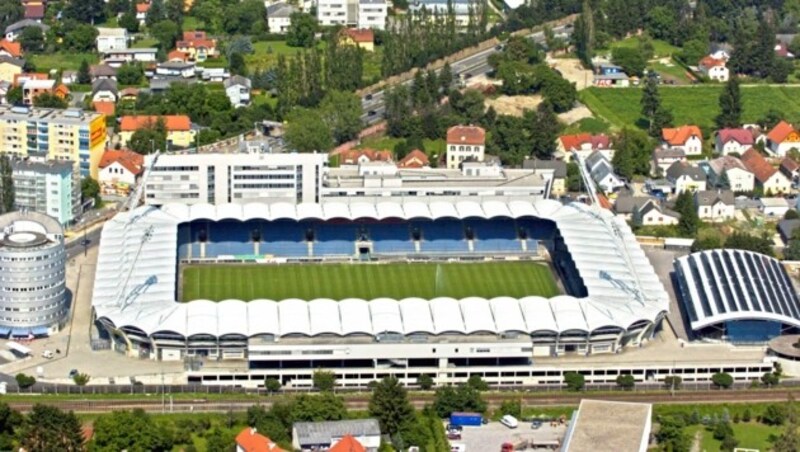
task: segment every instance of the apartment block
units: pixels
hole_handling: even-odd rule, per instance
[[[358,15],[357,28],[362,29],[384,29],[387,15],[387,4],[385,0],[359,0],[358,5]]]
[[[96,179],[98,175],[98,166],[107,142],[106,115],[75,109],[62,110],[45,108],[0,106],[0,152],[8,153],[16,157],[43,160],[72,161],[77,163],[81,177],[91,176]]]
[[[17,209],[38,212],[48,215],[56,219],[63,225],[69,224],[80,214],[81,202],[81,189],[80,174],[73,161],[36,161],[28,159],[13,159],[12,164],[12,175],[15,191],[15,204]]]

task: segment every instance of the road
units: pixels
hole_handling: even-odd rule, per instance
[[[627,402],[666,404],[712,404],[785,402],[790,394],[796,398],[800,392],[792,390],[758,390],[724,391],[716,390],[700,392],[676,392],[674,397],[667,393],[649,393],[621,392],[616,394],[566,393],[544,396],[513,392],[506,394],[488,394],[484,396],[490,408],[496,408],[509,399],[521,402],[524,407],[547,406],[577,406],[581,399],[594,399]],[[243,401],[235,398],[228,400],[205,400],[200,394],[196,400],[181,399],[173,401],[168,393],[163,397],[159,394],[154,394],[145,399],[134,399],[122,400],[118,399],[64,400],[48,400],[45,396],[41,402],[17,401],[10,399],[6,401],[12,408],[25,412],[30,411],[34,403],[43,403],[79,413],[101,413],[122,410],[130,410],[139,408],[152,413],[165,412],[210,412],[245,411],[250,407],[255,405],[270,406],[273,399],[267,397]],[[345,406],[350,410],[367,410],[369,402],[369,396],[351,397],[344,400]],[[411,396],[411,402],[417,409],[431,403],[431,397]]]
[[[464,79],[482,75],[489,73],[492,69],[488,62],[489,57],[503,49],[503,45],[498,45],[452,63],[451,68],[455,79],[454,83],[458,83],[458,79],[463,75]],[[385,110],[384,97],[384,89],[366,96],[362,98],[362,108],[364,112],[361,117],[362,122],[368,126],[376,123],[384,119]],[[564,38],[568,38],[571,34],[572,30],[571,26],[563,25],[553,28],[554,35]],[[544,31],[540,31],[526,36],[538,44],[543,44],[545,41]],[[413,79],[402,83],[408,87],[413,83]]]

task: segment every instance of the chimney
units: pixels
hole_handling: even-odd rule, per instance
[[[257,433],[257,429],[255,427],[251,427],[250,430],[250,432],[251,436],[256,434]]]

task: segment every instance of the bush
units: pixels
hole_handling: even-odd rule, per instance
[[[664,384],[667,389],[672,389],[677,390],[681,388],[682,380],[681,376],[675,376],[671,375],[664,378]]]
[[[466,384],[476,390],[481,391],[485,391],[489,389],[488,384],[478,375],[473,375],[469,377],[469,378]]]
[[[18,385],[20,389],[25,389],[29,388],[34,385],[36,381],[35,377],[27,375],[23,373],[18,373],[15,378]]]
[[[312,380],[313,387],[318,390],[323,392],[328,391],[332,391],[336,385],[336,381],[335,374],[328,371],[318,370],[313,373]]]
[[[425,390],[429,390],[433,388],[434,384],[434,380],[430,375],[426,374],[422,374],[417,377],[416,383],[420,386],[420,389]]]
[[[564,375],[564,382],[566,385],[568,390],[573,391],[580,391],[584,389],[585,385],[585,377],[582,375],[575,372],[566,372]]]
[[[280,381],[275,378],[266,378],[265,381],[265,388],[268,392],[272,393],[276,392],[280,390],[282,386]]]
[[[733,378],[730,374],[722,372],[723,373],[715,373],[712,377],[712,383],[718,388],[723,389],[727,389],[733,386]]]
[[[633,389],[635,385],[635,378],[629,374],[619,375],[616,380],[616,384],[621,388],[627,390]]]
[[[764,412],[761,417],[761,422],[767,425],[780,425],[784,423],[787,416],[787,412],[786,408],[782,405],[775,404],[771,404],[766,407]],[[747,411],[745,414],[748,415]]]
[[[501,415],[510,415],[519,418],[522,414],[521,404],[519,400],[504,400],[500,407],[499,411]]]
[[[750,422],[752,418],[752,414],[750,409],[749,407],[745,409],[742,415],[742,421],[745,422]]]
[[[779,384],[780,380],[779,376],[772,372],[766,372],[761,378],[761,382],[766,386],[768,387],[775,386]]]

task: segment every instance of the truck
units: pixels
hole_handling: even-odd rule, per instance
[[[451,413],[450,420],[450,424],[453,426],[481,426],[483,419],[481,413],[455,412]]]

